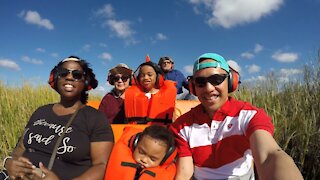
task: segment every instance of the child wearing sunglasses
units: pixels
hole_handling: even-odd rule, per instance
[[[270,117],[266,114],[264,110],[256,107],[247,102],[239,101],[228,95],[235,90],[238,82],[235,73],[228,65],[225,59],[221,56],[215,53],[205,53],[194,62],[193,75],[190,79],[190,88],[202,103],[183,115],[179,117],[170,127],[176,138],[178,152],[177,169],[176,179],[189,179],[193,177],[195,179],[254,179],[253,168],[255,165],[259,179],[304,179],[290,156],[281,149],[273,137],[274,127]]]
[[[106,166],[114,141],[113,132],[110,125],[103,113],[91,107],[86,105],[88,98],[88,91],[97,87],[98,83],[92,70],[86,61],[74,56],[70,56],[57,64],[52,70],[50,74],[49,85],[59,94],[60,98],[58,102],[45,105],[38,108],[31,116],[25,128],[25,130],[11,156],[5,159],[4,164],[10,179],[77,179],[103,179]],[[52,155],[56,149],[57,156],[51,161]],[[53,163],[52,169],[48,169],[52,164],[48,162],[54,162]],[[62,137],[60,144],[56,142]],[[66,127],[69,122],[71,122],[70,126]]]
[[[99,110],[105,113],[110,124],[124,124],[125,120],[124,103],[124,93],[129,86],[132,74],[132,70],[125,64],[121,63],[109,70],[108,78],[107,81],[108,81],[110,85],[114,85],[114,88],[104,96],[100,103]]]

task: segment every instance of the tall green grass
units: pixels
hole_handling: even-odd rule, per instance
[[[251,88],[241,86],[239,91],[234,94],[236,98],[250,102],[256,106],[264,109],[272,118],[275,128],[275,132],[274,136],[279,145],[292,157],[303,174],[305,179],[315,179],[320,176],[320,80],[320,50],[314,65],[305,65],[303,71],[303,75],[301,79],[296,81],[292,81],[285,83],[279,81],[274,73],[270,73],[266,82],[257,85]]]
[[[52,90],[44,86],[40,86],[36,88],[33,88],[27,84],[24,84],[21,88],[13,87],[9,87],[5,86],[1,81],[0,84],[0,123],[1,121],[0,130],[1,137],[0,152],[0,157],[3,157],[4,155],[8,155],[17,142],[17,139],[22,133],[25,125],[32,113],[40,106],[48,103],[49,102],[54,102],[58,100],[58,95]]]
[[[305,66],[302,81],[298,81],[285,83],[279,81],[274,73],[270,73],[267,81],[261,84],[257,84],[253,87],[244,85],[240,86],[240,90],[232,94],[235,98],[250,102],[254,105],[264,109],[272,117],[275,128],[275,133],[274,137],[279,144],[294,160],[306,179],[314,180],[320,176],[320,80],[320,53],[316,60],[316,64]],[[33,88],[26,84],[21,87],[8,87],[0,82],[0,140],[0,160],[10,154],[23,130],[26,123],[31,115],[39,106],[50,103],[57,102],[59,98],[57,93],[47,86],[42,86]],[[101,97],[90,97],[90,99],[101,99]]]

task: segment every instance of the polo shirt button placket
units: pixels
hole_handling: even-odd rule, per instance
[[[216,140],[217,137],[216,134],[218,127],[219,127],[218,122],[214,121],[212,121],[211,124],[211,126],[209,134],[209,138],[212,140]]]

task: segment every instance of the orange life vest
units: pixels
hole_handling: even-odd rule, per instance
[[[177,90],[175,86],[175,81],[165,80],[164,83],[156,94],[152,94],[150,99],[148,99],[142,89],[138,86],[134,85],[128,88],[125,93],[125,113],[126,117],[129,121],[130,124],[152,124],[155,122],[159,123],[160,122],[171,123],[175,106],[176,94]],[[143,119],[145,121],[134,121],[139,119]]]
[[[128,146],[130,138],[138,133],[143,131],[143,129],[139,129],[131,127],[126,127],[120,139],[114,146],[111,153],[106,170],[105,176],[104,180],[111,180],[115,179],[124,180],[134,180],[137,168],[136,162],[133,158],[132,153],[132,149]],[[140,174],[139,180],[170,180],[174,179],[176,172],[176,165],[173,162],[151,168],[146,168],[141,171]]]

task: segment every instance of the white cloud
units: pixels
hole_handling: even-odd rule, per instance
[[[158,40],[166,40],[167,39],[167,35],[166,37],[165,35],[161,33],[157,33],[156,38]]]
[[[103,96],[105,95],[107,91],[106,90],[103,86],[98,86],[98,87],[94,89],[89,92],[91,96],[92,95]]]
[[[134,33],[134,32],[130,27],[130,22],[128,21],[121,21],[113,20],[109,20],[108,19],[107,24],[110,28],[111,30],[115,32],[118,37],[122,38],[126,38],[131,37]]]
[[[281,76],[287,77],[295,75],[301,74],[304,72],[300,69],[286,69],[282,68],[281,70],[280,68],[280,72]]]
[[[283,3],[284,0],[258,0],[260,1],[254,0],[189,0],[190,3],[197,5],[204,5],[208,9],[209,9],[211,14],[207,22],[210,26],[219,25],[225,28],[230,28],[235,26],[249,23],[257,21],[264,16],[268,15],[277,10],[278,10]]]
[[[121,38],[125,40],[126,45],[135,44],[138,42],[133,38],[133,34],[136,33],[131,29],[130,24],[130,22],[128,21],[123,20],[123,21],[112,20],[108,20],[107,23],[107,24],[111,30],[115,32],[117,37]]]
[[[105,88],[103,86],[99,86],[94,90],[99,91],[105,91]]]
[[[259,72],[261,68],[257,65],[253,64],[249,66],[246,66],[248,70],[249,73],[254,73]]]
[[[251,59],[255,57],[255,55],[254,54],[247,52],[245,52],[240,55],[240,56],[247,59]]]
[[[28,63],[35,64],[40,65],[38,64],[42,64],[44,63],[40,60],[34,59],[36,58],[31,58],[27,56],[23,56],[22,55],[21,60]]]
[[[107,47],[107,44],[103,43],[98,44],[102,47]]]
[[[58,56],[59,58],[59,54],[57,53],[51,53],[50,55],[53,57],[57,58]]]
[[[263,82],[267,80],[268,79],[264,76],[255,76],[257,77],[252,77],[248,79],[244,80],[244,82],[249,82],[250,83],[258,81]]]
[[[41,53],[45,52],[45,49],[41,48],[36,48],[37,53],[38,52],[43,52]]]
[[[240,73],[241,72],[241,68],[236,61],[232,60],[228,60],[227,62],[229,66],[233,68],[235,70]]]
[[[193,74],[193,65],[188,65],[183,67],[184,71],[191,75]]]
[[[139,43],[133,38],[133,34],[135,34],[135,31],[129,26],[131,26],[131,22],[126,20],[116,20],[114,17],[116,16],[114,12],[113,8],[111,4],[105,4],[103,8],[99,9],[95,12],[95,14],[104,18],[104,21],[102,25],[103,27],[106,26],[110,28],[110,30],[114,32],[117,37],[121,38],[125,41],[126,45],[134,44]]]
[[[86,44],[81,48],[85,51],[89,51],[91,49],[91,45],[90,44]]]
[[[54,29],[54,25],[52,24],[50,20],[41,18],[40,14],[36,11],[30,11],[30,10],[25,13],[25,11],[20,12],[18,16],[24,19],[27,23],[32,24],[39,25],[37,26],[43,27],[49,30],[53,30]]]
[[[254,50],[255,55],[256,54],[263,50],[263,46],[259,44],[256,44]]]
[[[17,71],[20,71],[21,69],[17,63],[12,60],[8,59],[0,59],[0,67],[2,67]]]
[[[110,18],[114,17],[115,16],[112,5],[110,4],[105,4],[102,8],[97,10],[95,13],[96,15],[105,17]]]
[[[288,63],[293,62],[294,62],[298,59],[298,55],[297,53],[289,52],[284,52],[279,51],[275,52],[272,56],[272,58],[280,62]]]
[[[105,52],[103,53],[99,56],[102,60],[103,59],[109,61],[111,61],[112,57],[113,56],[109,53]]]

